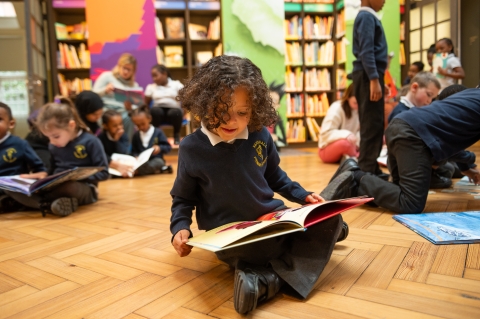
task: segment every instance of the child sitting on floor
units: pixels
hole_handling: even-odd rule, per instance
[[[201,67],[179,93],[179,98],[184,108],[201,124],[201,128],[184,138],[180,143],[177,175],[171,194],[173,198],[170,230],[173,235],[172,245],[180,256],[187,256],[192,250],[186,243],[191,235],[192,212],[195,208],[198,229],[209,230],[231,222],[243,220],[254,220],[264,214],[285,208],[284,201],[273,197],[275,192],[294,202],[302,204],[323,201],[320,195],[307,191],[296,182],[292,181],[279,166],[280,159],[271,135],[266,127],[273,125],[277,119],[277,113],[273,106],[268,87],[262,77],[261,71],[248,59],[232,56],[216,56]],[[331,256],[336,241],[345,238],[347,229],[342,228],[342,217],[338,215],[311,227],[305,232],[281,236],[217,252],[217,257],[236,269],[234,283],[234,306],[237,312],[242,314],[254,310],[258,302],[273,298],[282,285],[288,286],[304,299],[308,296]]]
[[[0,176],[7,176],[20,175],[25,178],[39,179],[47,176],[46,170],[42,161],[28,143],[24,140],[16,136],[11,135],[10,131],[15,127],[15,122],[10,107],[0,101]],[[0,190],[0,212],[11,212],[21,208],[21,205],[11,197],[5,194],[4,190]]]
[[[88,132],[88,128],[81,120],[74,106],[69,104],[61,103],[49,103],[42,107],[36,121],[36,127],[50,140],[49,149],[52,155],[52,173],[59,173],[77,167],[107,167],[108,163],[102,146],[98,138]],[[6,191],[11,197],[29,207],[41,210],[43,214],[49,213],[58,216],[68,216],[77,209],[78,205],[86,205],[96,202],[98,198],[98,182],[108,179],[108,173],[106,169],[80,181],[67,181],[50,190],[30,196],[20,193]]]
[[[153,147],[154,150],[148,162],[139,167],[136,171],[135,174],[139,176],[163,173],[172,173],[173,169],[170,165],[166,165],[163,155],[169,153],[171,150],[171,146],[162,130],[153,126],[151,123],[152,119],[148,106],[144,105],[130,112],[131,119],[139,131],[134,133],[132,140],[132,155],[136,157],[141,153],[146,150]]]
[[[131,166],[123,164],[117,160],[112,160],[111,156],[115,153],[122,154],[129,154],[129,141],[123,127],[123,122],[121,114],[114,110],[107,110],[102,116],[102,123],[103,130],[98,137],[102,143],[106,154],[109,165],[109,167],[115,169],[121,173],[123,177],[130,177],[133,172]]]

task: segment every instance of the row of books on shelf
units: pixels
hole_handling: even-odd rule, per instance
[[[63,74],[58,74],[58,81],[60,94],[67,97],[69,96],[76,95],[85,90],[92,90],[92,83],[91,79],[87,78],[82,79],[76,78],[72,80],[66,80]]]
[[[155,26],[156,36],[158,40],[169,39],[185,39],[185,27],[184,18],[178,17],[169,17],[165,18],[165,32],[164,34],[162,22],[157,16],[155,19]],[[188,30],[190,39],[195,40],[203,40],[205,39],[216,40],[220,39],[221,30],[220,25],[220,18],[218,15],[214,20],[210,21],[208,27],[203,25],[191,23],[188,24]]]
[[[294,119],[288,121],[286,133],[287,137],[287,142],[291,143],[304,142],[306,141],[306,130],[303,119]],[[316,118],[306,117],[305,122],[307,126],[310,139],[313,141],[317,142],[318,140],[321,128],[318,124]]]
[[[156,49],[157,62],[171,68],[180,67],[184,67],[184,55],[183,46],[179,45],[169,45],[163,47],[163,51],[158,45]],[[218,56],[222,54],[222,45],[221,43],[212,51],[198,51],[194,53],[195,61],[195,66],[201,66],[210,60],[214,56]]]
[[[400,52],[399,57],[401,66],[402,65],[406,65],[406,59],[404,43],[402,41],[400,44]]]
[[[287,66],[287,69],[285,75],[285,87],[286,91],[295,92],[293,91],[301,92],[303,89],[303,72],[301,67],[295,67],[292,71],[291,67]]]
[[[285,57],[285,64],[288,65],[299,65],[303,64],[303,58],[301,46],[299,42],[288,43],[287,41],[285,52],[286,52]]]
[[[86,48],[85,44],[81,43],[77,51],[76,47],[72,45],[68,45],[64,43],[58,43],[59,52],[57,50],[57,67],[60,69],[71,69],[86,68],[90,68],[91,64],[90,59],[90,52]]]
[[[318,42],[313,42],[305,44],[304,48],[305,62],[306,65],[333,65],[334,61],[334,42],[330,40],[322,44]]]
[[[333,30],[333,22],[334,18],[333,16],[325,17],[316,16],[312,18],[310,15],[306,15],[303,21],[304,30],[303,33],[305,39],[331,39],[332,34]]]
[[[320,69],[313,68],[305,71],[305,88],[307,91],[322,90],[327,90],[325,91],[331,90],[331,75],[328,69],[324,68]]]
[[[286,20],[284,20],[284,27],[285,39],[288,40],[294,40],[302,38],[303,34],[301,24],[302,26],[302,18],[300,18],[296,15],[291,18],[292,19]]]
[[[82,22],[78,24],[70,25],[66,25],[55,21],[55,31],[57,40],[81,40],[88,39],[88,30],[86,22]]]
[[[293,69],[288,65],[285,75],[285,88],[287,92],[302,92],[304,82],[305,80],[305,91],[327,91],[331,90],[331,74],[329,70],[325,68],[321,69],[314,68],[305,70],[305,77],[301,67],[296,67]],[[336,83],[337,89],[345,89],[347,85],[347,74],[345,70],[341,69],[336,69]]]
[[[347,47],[348,41],[346,37],[344,37],[339,41],[337,43],[337,61],[340,63],[345,62],[347,59]]]
[[[304,108],[304,94],[293,94],[287,93],[286,97],[287,101],[287,117],[291,118],[294,117],[303,117],[306,112],[307,117],[320,117],[325,115],[330,106],[330,104],[326,93],[318,94],[306,94],[306,103]]]
[[[305,119],[305,123],[306,122],[309,134],[311,140],[317,142],[320,132],[321,128],[318,124],[317,120],[314,118],[308,117]]]
[[[346,25],[345,14],[345,10],[341,10],[337,15],[336,26],[336,34],[337,38],[341,36],[345,35],[346,31]]]

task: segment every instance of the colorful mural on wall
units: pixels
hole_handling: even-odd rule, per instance
[[[154,25],[155,13],[154,0],[86,0],[86,17],[88,22],[89,34],[88,44],[91,55],[91,69],[90,74],[93,81],[104,71],[110,70],[116,65],[117,61],[121,54],[127,52],[132,54],[136,57],[138,65],[136,75],[136,81],[143,87],[152,82],[150,74],[151,67],[157,63],[155,49],[157,44]]]

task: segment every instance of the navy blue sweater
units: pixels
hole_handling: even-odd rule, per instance
[[[199,229],[209,230],[230,222],[255,220],[262,215],[285,206],[282,200],[273,198],[275,192],[294,202],[305,204],[305,198],[310,194],[296,182],[291,181],[285,172],[279,167],[280,159],[268,129],[264,128],[259,132],[249,133],[248,140],[237,139],[233,144],[222,142],[213,146],[206,135],[199,129],[182,140],[179,149],[177,176],[171,191],[173,200],[170,230],[174,236],[179,230],[185,229],[189,230],[192,222],[192,211],[196,208],[196,218]]]
[[[365,11],[359,11],[354,23],[353,34],[353,53],[357,59],[353,63],[353,72],[363,70],[366,72],[370,80],[377,79],[384,76],[387,65],[387,44],[383,28],[381,23],[372,13]]]
[[[397,115],[405,111],[407,111],[411,108],[409,108],[404,104],[405,103],[399,102],[395,108],[393,109],[388,118],[388,123],[390,123],[393,118]]]
[[[151,156],[150,159],[158,157],[163,159],[163,155],[169,153],[171,150],[171,146],[162,130],[158,128],[154,128],[154,132],[151,138],[147,147],[143,146],[139,131],[135,132],[132,139],[132,156],[138,156],[142,152],[149,148],[153,147],[155,145],[159,145],[161,150],[160,153]]]
[[[16,136],[10,135],[4,142],[0,144],[0,176],[11,176],[15,175],[42,172],[46,171],[45,167],[42,161],[28,143],[28,142]]]
[[[118,141],[113,141],[109,139],[106,132],[102,131],[99,135],[98,137],[100,140],[102,144],[106,154],[108,162],[109,164],[111,161],[111,157],[113,153],[124,154],[128,154],[129,152],[129,142],[128,138],[126,134],[123,134],[121,137]]]
[[[428,106],[417,108],[413,108],[407,112],[403,112],[395,117],[401,119],[410,125],[422,139],[432,152],[435,161],[439,162],[448,159],[472,145],[480,139],[480,89],[467,89],[449,97],[441,101],[435,101]]]
[[[52,169],[54,174],[77,167],[105,167],[105,169],[91,176],[84,180],[86,182],[95,184],[100,181],[108,179],[109,175],[107,170],[108,166],[108,162],[102,145],[99,139],[91,133],[84,132],[71,141],[64,147],[57,147],[49,143],[49,149],[52,155]]]

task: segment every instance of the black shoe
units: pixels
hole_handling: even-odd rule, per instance
[[[273,270],[262,268],[251,269],[253,268],[248,268],[244,270],[237,269],[235,273],[234,288],[234,307],[237,312],[241,314],[245,314],[255,309],[258,303],[273,298],[280,289],[284,282]]]
[[[160,170],[160,174],[172,174],[173,172],[173,167],[172,169],[171,165],[165,165],[163,166],[162,166]]]
[[[330,184],[337,176],[346,171],[351,171],[358,170],[360,169],[357,162],[352,158],[348,158],[340,164],[339,168],[337,170],[334,174],[329,182]]]
[[[23,209],[24,207],[22,204],[16,201],[11,197],[7,195],[3,195],[1,196],[0,197],[0,213],[6,213],[15,212]]]
[[[349,171],[345,171],[339,175],[327,185],[327,186],[319,195],[326,200],[333,200],[346,198],[355,197],[357,193],[358,186],[354,178],[353,172]]]
[[[78,200],[75,198],[70,198],[65,197],[54,200],[53,202],[42,202],[40,205],[40,209],[44,218],[48,214],[52,214],[56,216],[64,217],[68,216],[73,212],[77,210],[78,206]]]
[[[174,145],[179,145],[180,143],[180,138],[179,134],[175,134],[174,137]]]
[[[337,242],[340,242],[344,240],[348,237],[349,231],[349,227],[347,223],[345,222],[343,222],[342,229],[341,234],[340,232],[338,239],[337,237]]]
[[[429,189],[438,189],[447,188],[451,187],[452,183],[452,180],[445,177],[440,176],[436,173],[433,170],[432,173]]]

